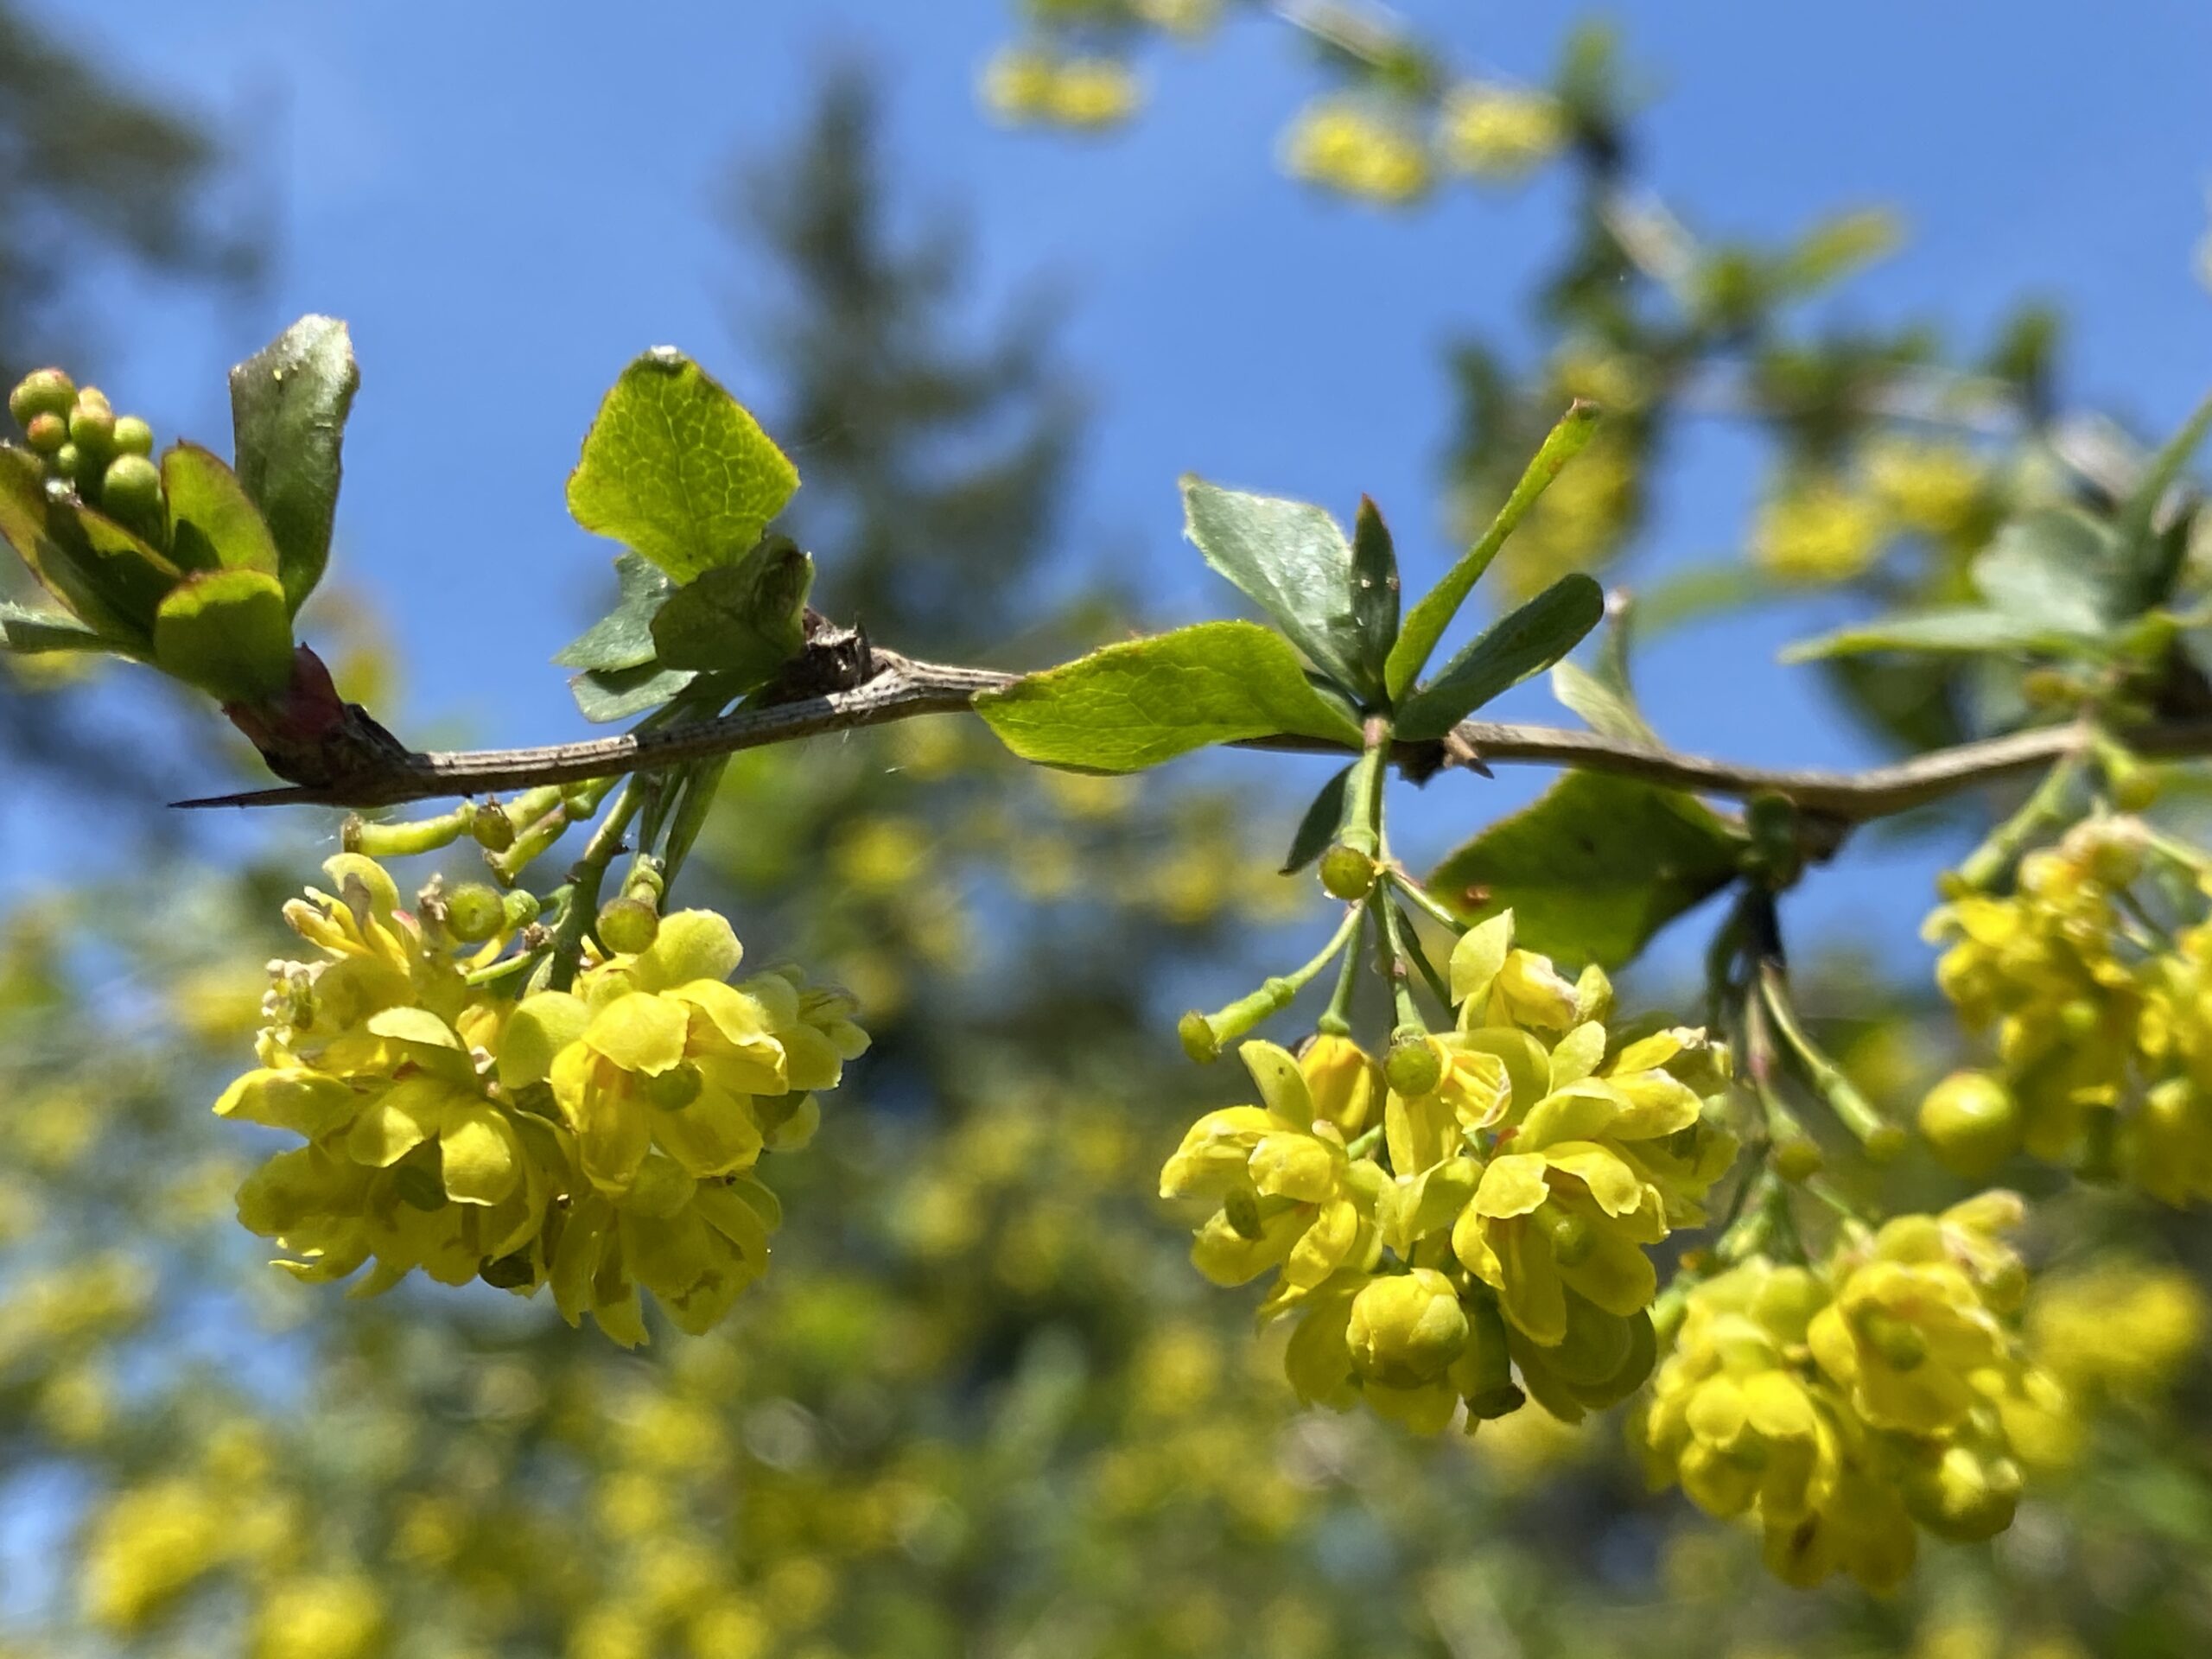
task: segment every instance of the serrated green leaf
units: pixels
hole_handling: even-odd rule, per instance
[[[583,528],[622,542],[681,584],[713,568],[734,563],[752,549],[798,486],[797,470],[744,407],[687,357],[662,347],[632,360],[601,404],[567,489],[569,510]]]
[[[1971,573],[1975,588],[1991,607],[2033,627],[2064,633],[2098,634],[2120,614],[2118,588],[2123,575],[2113,530],[2076,509],[2055,506],[2030,512],[2006,523],[1974,562]]]
[[[1895,613],[1789,645],[1781,653],[1781,661],[1792,664],[1874,652],[1896,651],[1959,655],[2029,652],[2082,655],[2101,654],[2101,647],[2095,639],[2040,626],[1988,607],[1962,606]]]
[[[655,650],[652,631],[652,618],[675,588],[667,577],[637,554],[625,551],[614,560],[619,596],[613,608],[551,658],[556,665],[588,670],[610,671],[638,667],[654,660]]]
[[[196,574],[181,581],[162,601],[154,627],[154,659],[161,670],[227,702],[255,703],[276,696],[290,683],[293,657],[289,611],[283,586],[276,575],[251,569],[225,569]]]
[[[1595,405],[1577,400],[1548,435],[1481,537],[1412,611],[1403,623],[1385,664],[1386,694],[1396,702],[1418,677],[1453,616],[1511,533],[1566,465],[1586,446],[1601,414]]]
[[[1207,563],[1253,600],[1320,671],[1357,693],[1379,691],[1380,681],[1367,675],[1361,665],[1362,628],[1355,612],[1354,554],[1341,528],[1325,510],[1306,503],[1224,489],[1187,474],[1182,480],[1188,537],[1199,548]]]
[[[1357,762],[1342,767],[1323,786],[1309,805],[1295,831],[1287,859],[1279,874],[1289,877],[1314,861],[1332,841],[1344,819],[1347,787]]]
[[[1452,658],[1437,677],[1401,702],[1393,724],[1398,737],[1418,741],[1440,737],[1465,715],[1522,680],[1552,665],[1575,646],[1604,616],[1604,590],[1592,577],[1579,573],[1566,576],[1498,621]]]
[[[1356,664],[1371,692],[1382,690],[1389,653],[1396,639],[1400,622],[1401,581],[1393,538],[1379,510],[1371,499],[1363,494],[1356,518],[1352,539],[1352,614],[1357,640]]]
[[[96,652],[127,655],[138,654],[129,642],[94,631],[67,614],[56,611],[42,611],[7,601],[0,601],[0,648],[22,655],[74,652]]]
[[[976,698],[977,711],[1011,751],[1033,762],[1101,772],[1132,772],[1205,746],[1279,734],[1317,738],[1357,747],[1362,740],[1358,725],[1313,690],[1289,645],[1268,628],[1243,621],[1217,621],[1111,646]]]
[[[281,575],[280,556],[271,532],[238,476],[216,455],[199,445],[179,442],[162,455],[161,470],[168,518],[171,560],[181,570],[254,569],[276,577]]]
[[[360,378],[344,321],[312,314],[299,320],[263,351],[234,367],[230,375],[236,476],[264,520],[278,553],[280,577],[288,608],[294,614],[319,583],[327,567],[340,483],[344,429]]]
[[[673,592],[651,622],[658,661],[671,667],[727,673],[743,691],[762,683],[803,647],[803,615],[813,575],[812,560],[785,537],[766,537],[739,563],[711,569]]]
[[[666,703],[688,687],[697,677],[693,671],[668,669],[655,662],[617,671],[591,671],[572,677],[569,688],[580,711],[588,721],[602,723],[627,718]]]
[[[1530,806],[1494,823],[1446,858],[1427,879],[1430,893],[1472,923],[1512,910],[1515,944],[1575,965],[1591,962],[1611,970],[1629,963],[1662,925],[1728,884],[1734,878],[1742,840],[1718,816],[1694,798],[1637,780],[1590,771],[1564,775]]]

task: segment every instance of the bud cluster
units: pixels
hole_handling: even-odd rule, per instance
[[[239,1190],[240,1220],[289,1253],[279,1265],[310,1281],[341,1280],[372,1262],[364,1292],[385,1290],[416,1268],[447,1285],[479,1279],[527,1296],[546,1283],[572,1325],[587,1312],[625,1346],[645,1340],[639,1292],[650,1289],[683,1330],[710,1328],[764,1268],[780,1206],[753,1173],[761,1154],[803,1147],[819,1121],[817,1092],[837,1086],[843,1062],[866,1048],[850,1000],[781,969],[730,984],[741,950],[726,919],[703,910],[661,918],[647,949],[592,958],[571,990],[505,995],[519,974],[486,975],[536,913],[484,889],[429,890],[410,912],[383,867],[359,854],[340,854],[325,865],[331,887],[287,905],[286,919],[320,954],[316,961],[275,963],[256,1068],[234,1081],[215,1105],[219,1115],[295,1133],[305,1144],[272,1157]]]
[[[1809,1586],[1840,1571],[1875,1591],[1895,1587],[1912,1567],[1916,1525],[1955,1542],[1984,1540],[2009,1527],[2023,1485],[2022,1464],[2047,1462],[2068,1445],[2070,1420],[2063,1390],[2025,1359],[2013,1324],[2026,1288],[2025,1269],[2003,1236],[2020,1221],[2022,1202],[2012,1192],[1991,1192],[1936,1216],[1904,1215],[1851,1241],[1820,1272],[1753,1256],[1690,1289],[1675,1349],[1662,1365],[1637,1431],[1656,1484],[1676,1484],[1710,1515],[1749,1517],[1764,1529],[1768,1567],[1789,1583]]]
[[[1704,1218],[1703,1196],[1733,1160],[1734,1141],[1707,1121],[1727,1082],[1727,1056],[1697,1031],[1669,1028],[1636,1039],[1607,1027],[1612,988],[1597,969],[1567,982],[1545,957],[1512,948],[1510,912],[1469,931],[1452,958],[1457,1027],[1446,1034],[1402,1033],[1385,1067],[1345,1035],[1321,1034],[1297,1058],[1273,1044],[1249,1041],[1240,1049],[1262,1102],[1210,1113],[1193,1126],[1161,1173],[1162,1196],[1206,1200],[1215,1207],[1196,1235],[1192,1261],[1214,1282],[1232,1286],[1274,1272],[1262,1317],[1297,1317],[1285,1363],[1300,1396],[1343,1410],[1360,1402],[1424,1433],[1441,1429],[1465,1407],[1468,1426],[1516,1410],[1529,1395],[1565,1421],[1627,1397],[1649,1375],[1656,1353],[1649,1311],[1657,1277],[1646,1248]]]
[[[2200,919],[2168,929],[2155,918],[2175,884],[2155,892],[2149,882],[2152,836],[2137,819],[2095,819],[2075,827],[2058,846],[2026,855],[2011,895],[1962,894],[1930,915],[1924,934],[1946,948],[1937,964],[1936,981],[1968,1026],[1993,1037],[1996,1065],[1947,1077],[1923,1102],[1920,1127],[1946,1164],[1967,1175],[1985,1174],[2017,1151],[2091,1175],[2120,1176],[2174,1206],[2212,1198],[2212,924],[2202,918],[2202,877],[2188,896]]]
[[[155,436],[148,423],[135,416],[117,416],[105,394],[92,385],[79,388],[59,368],[45,368],[26,376],[11,391],[8,405],[30,449],[41,458],[48,479],[151,541],[165,540],[162,485],[159,469],[151,458]]]

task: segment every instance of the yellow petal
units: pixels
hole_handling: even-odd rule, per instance
[[[1508,1154],[1494,1159],[1484,1170],[1473,1198],[1472,1210],[1486,1218],[1504,1218],[1528,1215],[1541,1206],[1550,1196],[1545,1158],[1534,1154]]]
[[[629,993],[600,1008],[583,1035],[583,1044],[625,1071],[654,1076],[683,1062],[689,1021],[684,1005],[653,994]]]
[[[582,999],[567,992],[543,992],[524,998],[508,1017],[499,1047],[498,1069],[500,1082],[509,1089],[518,1089],[548,1080],[556,1054],[581,1038],[590,1022],[590,1009]]]
[[[1262,1137],[1251,1153],[1248,1166],[1255,1187],[1262,1196],[1287,1198],[1304,1202],[1319,1202],[1331,1196],[1336,1186],[1337,1160],[1329,1147],[1311,1135],[1278,1132]]]
[[[512,1194],[523,1181],[524,1153],[518,1134],[502,1114],[487,1102],[457,1105],[449,1112],[439,1137],[442,1183],[448,1196],[457,1203],[484,1205],[499,1204]]]
[[[1311,1093],[1299,1064],[1286,1050],[1270,1042],[1254,1040],[1241,1045],[1238,1053],[1256,1084],[1264,1105],[1285,1123],[1301,1130],[1309,1128],[1316,1116]]]
[[[315,1140],[346,1122],[354,1111],[358,1098],[345,1082],[303,1069],[262,1070],[245,1073],[227,1087],[213,1109],[217,1115],[290,1131]]]
[[[375,1168],[389,1167],[439,1130],[449,1103],[457,1097],[452,1085],[442,1080],[418,1073],[391,1086],[365,1104],[346,1135],[346,1154],[356,1162]]]
[[[728,921],[719,914],[701,909],[676,912],[662,918],[652,945],[629,965],[639,988],[647,991],[664,990],[699,980],[724,981],[737,969],[743,951]]]
[[[701,1179],[728,1173],[752,1165],[760,1156],[763,1138],[745,1102],[715,1089],[706,1089],[689,1104],[676,1110],[652,1110],[652,1135],[657,1143],[691,1174]]]

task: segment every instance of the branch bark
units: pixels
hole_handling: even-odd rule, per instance
[[[582,781],[686,763],[743,750],[929,715],[967,711],[978,694],[1012,683],[1019,677],[1007,672],[918,661],[878,648],[874,677],[860,686],[689,723],[597,740],[532,748],[410,753],[364,769],[327,787],[284,786],[177,803],[186,807],[302,805],[373,807]],[[1468,721],[1443,744],[1399,745],[1394,759],[1408,775],[1424,778],[1443,765],[1534,764],[1607,772],[1692,792],[1742,799],[1770,793],[1843,827],[1910,810],[2004,777],[2039,769],[2088,747],[2094,734],[2082,724],[2045,727],[1932,752],[1897,763],[1855,772],[1751,766],[1566,728]],[[2116,734],[2133,752],[2159,760],[2212,754],[2212,720],[2158,722]],[[1319,753],[1350,752],[1324,741],[1269,736],[1243,747]]]

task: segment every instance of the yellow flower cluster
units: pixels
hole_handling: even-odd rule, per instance
[[[1478,177],[1502,180],[1520,179],[1557,154],[1571,135],[1566,111],[1556,99],[1542,92],[1503,86],[1471,83],[1455,87],[1445,99],[1440,124],[1441,147],[1449,166]]]
[[[1300,112],[1284,136],[1281,148],[1282,165],[1295,178],[1348,195],[1388,204],[1405,203],[1425,194],[1432,181],[1431,159],[1425,138],[1411,122],[1367,98],[1347,93],[1316,99]]]
[[[2141,872],[2147,836],[2138,820],[2110,817],[2079,824],[2058,846],[2024,857],[2012,895],[1962,895],[1931,914],[1923,932],[1946,948],[1936,966],[1936,982],[1969,1027],[1993,1034],[1999,1064],[1991,1071],[1954,1073],[1923,1102],[1921,1128],[1947,1161],[1968,1173],[1983,1173],[2019,1147],[2044,1161],[2120,1173],[2162,1201],[2177,1206],[2212,1197],[2212,922],[2179,928],[2169,938],[2152,934],[2128,891]]]
[[[1003,48],[986,65],[982,79],[982,96],[986,107],[1000,119],[1014,124],[1042,124],[1081,130],[1095,130],[1118,125],[1134,115],[1141,102],[1141,90],[1128,66],[1116,57],[1065,56],[1046,48],[1023,45]]]
[[[1661,1367],[1639,1431],[1656,1484],[1677,1483],[1700,1508],[1717,1516],[1748,1516],[1764,1529],[1768,1567],[1788,1583],[1808,1586],[1842,1571],[1872,1590],[1894,1588],[1911,1568],[1916,1523],[1949,1541],[1984,1540],[2010,1525],[2022,1484],[2021,1462],[2048,1463],[2069,1441],[2065,1395],[2050,1376],[2027,1364],[2011,1322],[2026,1290],[2024,1268],[2003,1236],[2020,1220],[2021,1201],[2011,1192],[1990,1192],[1941,1214],[1899,1216],[1840,1251],[1822,1274],[1755,1256],[1690,1289],[1675,1347]]]
[[[2139,1406],[2155,1405],[2201,1351],[2208,1323],[2204,1298],[2196,1281],[2184,1270],[2111,1260],[2044,1282],[2029,1312],[2026,1329],[2036,1359],[2077,1396],[2106,1395]]]
[[[321,959],[276,963],[256,1068],[234,1081],[215,1105],[219,1115],[296,1133],[306,1143],[270,1158],[238,1192],[239,1219],[290,1253],[280,1265],[307,1281],[337,1281],[374,1262],[360,1293],[385,1290],[416,1268],[447,1285],[479,1279],[527,1295],[549,1281],[562,1313],[574,1325],[588,1311],[625,1346],[645,1340],[639,1290],[652,1290],[682,1329],[709,1328],[765,1267],[777,1200],[750,1173],[762,1153],[803,1147],[819,1119],[814,1091],[836,1086],[842,1063],[866,1047],[849,999],[776,971],[730,985],[741,949],[727,921],[707,911],[670,914],[647,950],[591,961],[572,990],[514,997],[470,980],[506,947],[505,934],[462,957],[447,934],[435,893],[408,912],[389,874],[368,857],[341,853],[325,866],[332,888],[287,905],[285,917]]]
[[[1263,1103],[1213,1111],[1195,1123],[1161,1173],[1162,1197],[1204,1198],[1215,1207],[1195,1236],[1193,1262],[1214,1282],[1233,1286],[1275,1271],[1262,1317],[1299,1316],[1285,1361],[1300,1395],[1344,1410],[1358,1402],[1425,1433],[1441,1429],[1465,1402],[1471,1423],[1518,1408],[1525,1391],[1564,1421],[1626,1397],[1650,1371],[1656,1270],[1644,1248],[1703,1219],[1702,1197],[1733,1159],[1734,1141],[1706,1120],[1727,1077],[1726,1054],[1695,1031],[1669,1028],[1630,1041],[1606,1029],[1612,990],[1601,971],[1569,982],[1542,957],[1512,948],[1510,912],[1465,934],[1452,958],[1457,1028],[1431,1038],[1439,1080],[1425,1095],[1392,1091],[1376,1063],[1346,1037],[1318,1036],[1300,1059],[1265,1041],[1242,1047]]]
[[[1777,577],[1794,582],[1836,583],[1863,575],[1882,553],[1891,524],[1876,499],[1840,475],[1819,474],[1792,477],[1770,493],[1758,510],[1751,531],[1752,561]]]

